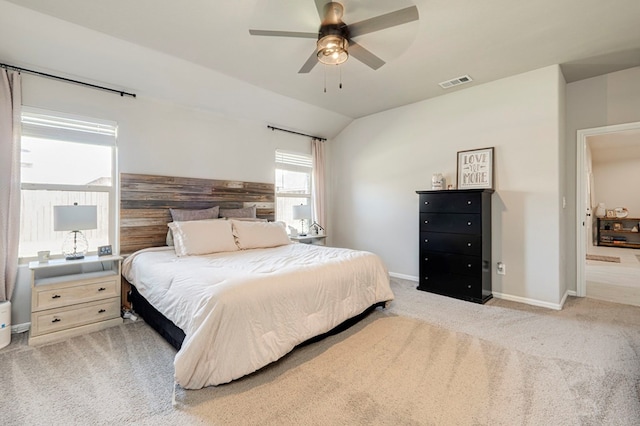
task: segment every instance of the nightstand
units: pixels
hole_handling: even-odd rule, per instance
[[[325,245],[325,240],[327,236],[325,235],[307,235],[305,236],[294,236],[290,237],[290,240],[294,242],[309,244],[318,245]]]
[[[121,261],[123,257],[113,255],[109,256],[89,256],[79,260],[54,259],[43,264],[37,261],[30,262],[32,299],[31,326],[29,345],[37,345],[111,327],[123,323],[120,313]]]

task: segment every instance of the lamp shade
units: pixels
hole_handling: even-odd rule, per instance
[[[93,205],[79,205],[56,206],[53,207],[54,219],[54,231],[74,231],[96,229],[97,227],[97,206]]]
[[[304,205],[300,204],[302,205],[297,205],[293,206],[293,219],[295,220],[299,220],[310,219],[311,217],[311,206],[309,205]]]

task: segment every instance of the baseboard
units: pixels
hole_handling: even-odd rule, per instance
[[[14,325],[11,326],[11,332],[12,334],[16,334],[23,333],[29,331],[31,323],[29,322],[30,323],[26,323]]]
[[[493,297],[506,300],[547,308],[555,310],[561,310],[568,296],[576,296],[576,291],[572,290],[568,290],[563,297],[559,304],[541,301],[534,299],[527,298],[516,296],[495,292],[492,293]],[[388,272],[391,277],[403,279],[415,282],[419,282],[419,277],[392,272]]]
[[[566,301],[569,296],[576,296],[576,291],[571,290],[567,290],[564,295],[560,303],[560,309],[562,309],[563,308]]]
[[[551,309],[556,310],[561,310],[567,295],[563,298],[562,302],[558,304],[554,303],[546,302],[534,299],[527,298],[505,294],[496,292],[492,292],[493,297],[501,299],[506,300],[522,303],[534,306],[542,307]]]
[[[418,282],[419,280],[420,279],[416,276],[412,276],[404,274],[395,273],[393,272],[389,272],[389,274],[391,277],[403,279],[411,281]]]

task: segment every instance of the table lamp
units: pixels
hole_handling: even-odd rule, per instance
[[[301,220],[301,232],[298,236],[305,236],[307,235],[304,229],[304,221],[311,218],[311,205],[306,205],[300,204],[302,205],[297,205],[293,206],[293,220]]]
[[[73,206],[53,206],[54,218],[54,231],[70,231],[65,237],[62,248],[63,254],[66,260],[74,260],[83,259],[88,250],[88,242],[81,230],[97,229],[97,206],[93,205],[79,205],[75,202]]]

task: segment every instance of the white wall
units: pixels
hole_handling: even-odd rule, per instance
[[[558,95],[559,99],[558,112],[558,143],[557,147],[558,153],[558,162],[559,194],[558,205],[560,206],[559,215],[559,254],[558,273],[560,282],[558,288],[558,297],[562,305],[564,302],[564,298],[568,295],[570,274],[567,271],[569,265],[567,261],[568,234],[566,230],[568,212],[567,207],[567,189],[566,176],[563,171],[564,165],[568,160],[564,141],[566,133],[566,82],[562,72],[558,72]]]
[[[190,109],[179,105],[142,96],[134,99],[92,89],[28,75],[23,75],[23,105],[116,121],[118,125],[118,159],[120,172],[217,179],[238,180],[273,183],[275,176],[274,151],[280,149],[310,153],[310,143],[308,138],[269,130],[264,122],[236,119],[208,111]],[[30,294],[29,271],[26,265],[21,265],[15,291],[12,300],[12,321],[14,325],[28,323],[30,319]]]
[[[143,96],[130,98],[33,76],[23,75],[23,104],[41,108],[116,121],[118,125],[118,155],[120,172],[141,173],[262,182],[274,182],[274,150],[278,148],[310,152],[308,139],[280,132],[273,132],[266,127],[267,123],[239,119],[203,110],[197,110]]]
[[[430,189],[431,174],[442,171],[450,184],[456,175],[456,151],[495,146],[495,176],[496,192],[493,196],[493,291],[506,297],[521,298],[529,302],[556,307],[560,301],[559,291],[563,278],[560,273],[560,177],[559,168],[561,145],[559,140],[563,82],[558,66],[545,68],[355,120],[330,144],[331,180],[331,232],[333,244],[372,251],[382,256],[391,272],[412,277],[418,276],[418,197],[415,190]],[[496,276],[494,264],[503,261],[508,268],[505,276]]]
[[[610,209],[617,207],[626,207],[629,211],[629,217],[640,218],[640,197],[638,193],[637,185],[640,181],[640,161],[634,158],[623,160],[600,162],[594,157],[593,169],[595,185],[595,194],[597,194],[598,202],[604,202],[606,207]]]
[[[567,280],[570,290],[576,290],[576,166],[577,133],[578,130],[640,121],[640,66],[629,69],[567,84],[566,97],[566,137],[565,141],[566,157],[565,169],[567,200],[567,211],[565,217],[566,246]]]

